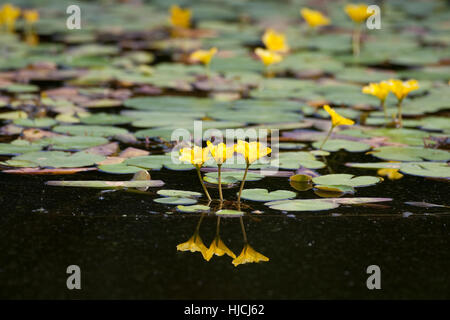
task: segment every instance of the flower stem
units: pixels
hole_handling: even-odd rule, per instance
[[[248,243],[247,237],[245,229],[243,222],[243,218],[241,217],[240,216],[240,221],[241,229],[243,234],[243,238],[245,243]]]
[[[354,29],[353,32],[352,42],[353,54],[355,58],[359,56],[360,52],[360,46],[361,32],[361,28],[360,24],[357,24]]]
[[[398,102],[397,106],[398,108],[398,118],[399,128],[402,128],[402,100],[404,99],[399,99]]]
[[[204,183],[200,172],[200,167],[196,166],[197,173],[202,186],[206,196],[207,196],[208,200],[210,201],[212,200]]]
[[[388,122],[388,116],[385,104],[385,100],[380,100],[381,106],[383,110],[386,123]]]
[[[329,138],[334,128],[334,126],[331,126],[331,127],[327,135],[320,146],[319,150],[322,150],[322,148],[326,142]]]
[[[206,71],[206,75],[209,80],[210,76],[210,65],[209,63],[205,65]]]
[[[223,165],[219,164],[218,165],[218,174],[219,194],[220,200],[222,203],[223,199],[222,189],[221,178],[221,166]]]
[[[251,164],[247,163],[243,178],[240,188],[238,196],[238,203],[240,203],[241,195],[245,182],[246,177],[248,172],[248,169],[250,165]]]

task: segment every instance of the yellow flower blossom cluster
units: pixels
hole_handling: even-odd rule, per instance
[[[385,106],[385,101],[389,93],[392,92],[396,96],[398,103],[397,102],[398,112],[398,119],[400,127],[402,126],[402,117],[401,110],[402,102],[407,96],[410,92],[419,89],[419,84],[417,80],[413,79],[407,81],[403,81],[396,79],[391,79],[386,81],[382,81],[378,83],[371,83],[361,89],[363,93],[372,95],[377,97],[380,101],[382,106],[385,113],[385,117],[387,117]]]
[[[259,142],[249,142],[238,140],[236,145],[228,146],[223,143],[214,146],[211,141],[207,141],[207,147],[203,148],[195,145],[193,148],[184,148],[180,150],[181,154],[179,158],[180,161],[190,163],[195,166],[201,183],[205,193],[209,200],[211,200],[211,198],[201,176],[200,169],[210,158],[210,153],[218,166],[218,183],[220,200],[223,201],[221,178],[221,167],[224,162],[233,156],[235,152],[242,155],[246,162],[246,167],[240,189],[238,199],[239,203],[242,191],[249,166],[257,160],[271,153],[272,149]]]

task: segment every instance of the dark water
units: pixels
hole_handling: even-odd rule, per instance
[[[248,214],[243,219],[249,242],[255,250],[270,258],[269,262],[247,264],[234,267],[229,256],[214,257],[207,263],[198,252],[178,252],[175,247],[192,236],[201,215],[174,213],[172,207],[153,203],[154,194],[138,194],[124,191],[108,192],[79,188],[63,188],[44,186],[46,180],[130,179],[130,175],[112,175],[93,173],[81,173],[74,176],[18,176],[1,173],[0,178],[1,215],[0,219],[0,298],[137,298],[164,299],[253,298],[257,299],[392,298],[450,298],[450,261],[449,212],[438,208],[422,208],[405,205],[403,201],[424,201],[443,204],[448,200],[448,183],[407,176],[398,181],[385,181],[375,186],[358,189],[356,196],[393,197],[394,202],[375,207],[343,207],[319,213],[285,213],[269,210],[262,204],[243,201],[252,206],[245,211],[262,210],[262,214]],[[176,172],[163,170],[152,172],[152,178],[165,180],[166,188],[201,191],[194,172]],[[222,218],[220,234],[227,246],[238,256],[244,244],[238,218]],[[287,178],[270,177],[260,181],[246,183],[247,188],[263,187],[272,190],[292,190]],[[69,291],[66,286],[66,267],[77,264],[81,269],[82,289]],[[203,221],[199,232],[207,248],[215,235],[217,217],[209,215]],[[378,265],[381,269],[381,290],[368,290],[366,285],[368,265]],[[373,175],[374,171],[357,170],[339,166],[341,172]],[[311,190],[299,193],[299,198],[318,198]],[[225,198],[235,199],[235,188],[224,191]]]

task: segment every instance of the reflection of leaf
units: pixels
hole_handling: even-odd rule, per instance
[[[217,215],[225,217],[240,217],[244,215],[244,213],[240,211],[234,210],[229,210],[223,209],[225,210],[220,210],[215,213]]]

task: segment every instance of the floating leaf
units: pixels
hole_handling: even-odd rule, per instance
[[[322,147],[323,150],[335,152],[336,151],[343,149],[350,152],[363,152],[368,150],[372,147],[370,145],[360,142],[353,141],[340,139],[331,139],[326,142]],[[317,141],[312,144],[313,147],[319,149],[323,141]]]
[[[157,198],[153,200],[155,202],[164,204],[175,205],[189,205],[197,203],[197,200],[191,198],[173,197],[164,197],[162,198]]]
[[[47,181],[46,184],[51,186],[72,187],[76,187],[99,188],[106,189],[129,188],[135,188],[156,187],[160,187],[164,185],[164,182],[160,180],[136,181],[83,181]]]
[[[244,214],[244,212],[235,210],[230,210],[224,209],[216,212],[215,214],[222,217],[242,217]]]
[[[376,157],[384,160],[407,161],[421,161],[425,160],[438,161],[450,161],[450,152],[444,150],[434,149],[419,147],[405,147],[383,146],[384,147],[379,147],[373,150],[371,154]]]
[[[291,191],[283,190],[278,190],[270,192],[266,189],[261,189],[257,188],[255,189],[245,189],[242,191],[241,198],[243,199],[255,201],[269,201],[289,199],[294,198],[296,197],[296,193]]]
[[[158,194],[162,196],[170,197],[174,197],[193,198],[200,197],[203,195],[202,194],[198,192],[179,190],[165,189],[163,190],[158,190],[157,193]]]
[[[378,177],[368,176],[361,176],[355,177],[350,174],[329,174],[313,178],[312,181],[316,184],[321,185],[334,186],[338,186],[340,185],[345,186],[358,187],[369,186],[377,183],[381,181],[382,179]]]
[[[210,210],[210,207],[205,205],[192,205],[188,206],[182,205],[178,205],[177,207],[177,211],[185,213],[191,213],[202,212],[206,212]]]

